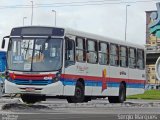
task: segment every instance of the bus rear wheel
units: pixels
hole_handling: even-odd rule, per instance
[[[126,89],[123,83],[121,83],[119,89],[119,96],[108,96],[109,103],[123,103],[126,99]]]
[[[71,96],[67,97],[68,104],[69,103],[80,103],[84,102],[84,97],[85,99],[84,94],[84,85],[79,81],[78,81],[75,88],[75,92],[74,96]]]

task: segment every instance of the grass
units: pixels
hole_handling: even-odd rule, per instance
[[[160,100],[160,90],[148,90],[143,93],[145,94],[139,94],[135,95],[127,96],[127,99],[145,99],[156,100]]]

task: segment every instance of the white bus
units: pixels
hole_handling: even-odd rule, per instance
[[[144,47],[139,45],[133,44],[127,42],[119,41],[109,38],[87,33],[74,30],[61,28],[40,26],[28,26],[22,27],[13,28],[10,35],[3,38],[2,47],[3,49],[5,45],[5,38],[9,38],[8,50],[7,57],[7,65],[5,85],[5,92],[11,94],[20,94],[23,101],[27,103],[33,103],[44,100],[48,97],[66,98],[69,103],[76,103],[87,102],[94,98],[101,98],[108,97],[109,103],[123,103],[126,99],[126,95],[140,94],[144,92],[146,76],[145,75],[145,54]]]

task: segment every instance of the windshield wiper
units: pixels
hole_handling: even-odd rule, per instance
[[[44,49],[42,49],[45,44],[45,43],[49,41],[50,38],[51,40],[51,36],[47,36],[49,37],[44,41],[40,50],[41,50],[41,52],[42,54]]]

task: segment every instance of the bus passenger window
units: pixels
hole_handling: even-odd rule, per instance
[[[136,49],[134,48],[130,48],[129,51],[129,61],[128,61],[129,63],[129,67],[132,68],[136,68]]]
[[[123,67],[127,67],[128,65],[127,52],[127,47],[121,46],[120,49],[120,66]]]
[[[65,49],[66,47],[65,54],[65,60],[69,62],[74,62],[75,60],[75,54],[74,56],[75,52],[75,45],[73,40],[67,39],[66,40]]]
[[[142,50],[137,50],[137,68],[140,69],[144,69],[144,51]]]
[[[99,44],[99,64],[106,65],[109,63],[109,57],[108,52],[109,54],[109,47],[108,49],[109,45],[107,43],[101,42]]]
[[[98,57],[97,53],[98,55],[97,50],[97,42],[93,40],[88,40],[87,43],[87,62],[89,63],[93,63],[94,64],[98,62]]]
[[[118,66],[119,64],[119,58],[118,45],[112,44],[110,46],[110,65],[113,66]]]
[[[81,38],[77,38],[76,41],[76,60],[79,62],[84,62],[86,60],[85,55],[85,39]]]

